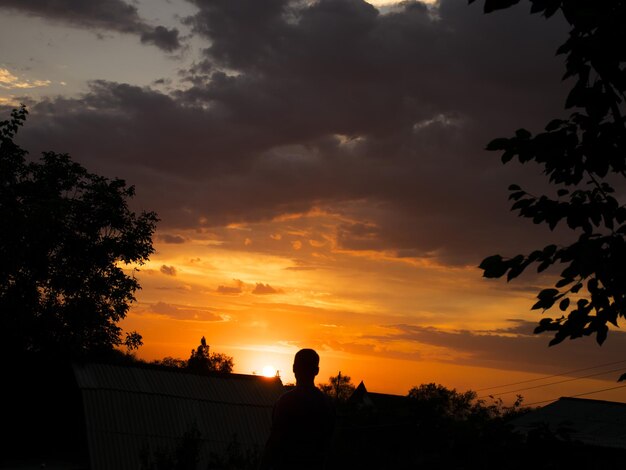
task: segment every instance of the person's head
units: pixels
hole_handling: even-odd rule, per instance
[[[319,356],[314,349],[302,349],[296,353],[294,360],[293,369],[297,382],[312,382],[314,378],[319,372]]]

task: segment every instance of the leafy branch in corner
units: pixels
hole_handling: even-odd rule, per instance
[[[556,264],[563,268],[554,287],[541,290],[532,308],[546,311],[557,307],[561,314],[558,318],[542,318],[534,332],[554,331],[550,346],[565,340],[595,334],[597,343],[602,344],[607,337],[609,323],[618,327],[618,320],[626,315],[626,207],[619,202],[608,178],[622,183],[626,175],[626,124],[624,116],[624,99],[626,95],[626,27],[626,1],[601,2],[589,0],[529,0],[532,13],[538,13],[547,18],[560,14],[571,27],[567,40],[557,49],[557,54],[565,56],[565,79],[573,82],[564,106],[570,116],[551,120],[542,132],[535,135],[524,129],[518,129],[513,137],[493,139],[487,146],[487,150],[501,152],[503,164],[515,160],[523,164],[534,162],[542,167],[543,172],[555,189],[552,195],[531,195],[516,184],[509,187],[512,210],[536,224],[547,224],[552,231],[562,223],[577,234],[577,240],[566,246],[548,245],[529,254],[505,258],[499,255],[489,256],[480,264],[484,277],[515,279],[533,264],[539,273]],[[517,4],[520,0],[484,0],[484,11],[488,13]]]

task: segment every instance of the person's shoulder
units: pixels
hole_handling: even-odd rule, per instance
[[[277,403],[288,403],[300,401],[304,400],[307,401],[313,400],[316,401],[325,401],[330,398],[324,393],[316,387],[294,387],[294,388],[284,393],[278,398]]]
[[[282,406],[286,404],[290,403],[297,399],[296,388],[287,391],[280,395],[276,402],[276,406]]]
[[[317,387],[312,387],[314,388],[310,389],[310,393],[311,393],[318,397],[326,399],[330,399],[330,397],[325,393]]]
[[[322,392],[319,388],[315,388],[313,392],[312,392],[317,398],[326,402],[331,403],[331,399],[326,393]]]
[[[309,389],[308,393],[310,398],[311,399],[319,404],[318,406],[323,406],[327,408],[334,408],[332,400],[328,395],[317,388]]]
[[[279,400],[287,399],[286,400],[292,399],[298,395],[299,389],[296,387],[294,387],[289,390],[285,391],[279,398]]]

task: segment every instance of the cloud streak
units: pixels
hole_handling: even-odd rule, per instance
[[[167,52],[173,52],[181,47],[178,29],[169,29],[161,25],[153,26],[144,21],[140,16],[136,7],[122,0],[102,0],[94,1],[72,0],[30,0],[25,2],[18,0],[2,0],[0,4],[0,9],[6,9],[56,22],[87,29],[95,29],[101,31],[114,31],[138,36],[142,43],[153,45]]]
[[[565,342],[556,347],[548,348],[549,335],[534,335],[532,332],[537,323],[520,320],[510,320],[512,327],[480,332],[466,330],[450,331],[437,328],[406,324],[389,325],[391,331],[388,335],[378,336],[371,336],[365,339],[374,340],[383,344],[392,345],[397,342],[404,341],[441,348],[450,352],[449,361],[462,364],[502,369],[550,373],[559,373],[565,370],[590,366],[606,363],[611,359],[617,360],[626,354],[626,334],[615,330],[610,335],[610,340],[600,347],[593,338],[585,338],[572,342]]]
[[[176,305],[160,301],[145,307],[142,307],[141,312],[144,313],[154,313],[178,320],[214,321],[223,321],[222,317],[208,309],[178,305]]]
[[[0,88],[10,90],[23,90],[32,88],[45,87],[51,84],[51,80],[31,80],[21,79],[13,74],[6,68],[0,68]]]

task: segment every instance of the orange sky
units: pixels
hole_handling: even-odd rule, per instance
[[[433,260],[402,259],[378,251],[354,252],[338,249],[335,235],[343,217],[316,209],[308,213],[256,224],[232,226],[218,230],[159,232],[156,237],[156,252],[138,274],[143,288],[123,327],[140,331],[145,341],[138,356],[151,361],[166,356],[186,358],[204,335],[214,351],[233,355],[236,373],[261,373],[268,364],[279,370],[284,382],[292,382],[291,363],[293,355],[300,347],[314,347],[322,357],[319,383],[340,371],[350,376],[357,385],[362,379],[370,390],[405,395],[412,386],[434,381],[459,390],[475,390],[538,378],[582,367],[604,364],[620,358],[598,355],[583,364],[561,361],[557,354],[568,355],[570,346],[547,348],[548,336],[535,337],[536,354],[555,357],[544,366],[522,360],[528,352],[520,342],[518,364],[514,344],[510,353],[497,350],[499,346],[489,346],[478,356],[471,345],[456,344],[464,335],[475,342],[485,335],[515,341],[517,333],[510,331],[512,318],[536,322],[540,314],[529,311],[535,291],[481,278],[481,272],[475,267],[446,267]],[[619,371],[598,377],[521,391],[528,403],[614,387]],[[443,338],[425,341],[397,334],[399,329],[422,328],[436,336],[447,333],[454,341]],[[502,392],[563,380],[559,377],[495,390],[486,393]],[[626,401],[623,389],[589,396],[595,398]],[[512,393],[501,396],[506,401],[515,397]],[[589,371],[613,370],[618,365]]]
[[[531,334],[542,313],[530,310],[536,293],[554,280],[528,273],[514,283],[483,279],[476,265],[487,255],[525,253],[572,236],[569,230],[551,232],[511,213],[506,188],[513,182],[534,193],[550,193],[538,167],[501,163],[499,155],[484,150],[490,139],[512,135],[520,126],[537,133],[554,117],[562,117],[569,84],[561,82],[565,63],[554,51],[566,40],[569,27],[558,14],[547,20],[520,6],[485,16],[480,4],[450,0],[422,3],[387,0],[279,1],[110,0],[111,9],[88,1],[78,10],[70,0],[44,0],[36,2],[0,1],[0,110],[5,116],[20,102],[29,106],[29,119],[18,140],[34,159],[42,151],[66,152],[91,172],[108,177],[120,177],[136,187],[135,209],[155,210],[161,219],[155,241],[156,252],[138,274],[143,288],[122,327],[144,335],[139,356],[149,360],[170,356],[186,358],[204,335],[213,350],[234,356],[235,372],[259,373],[272,364],[289,383],[292,355],[301,347],[315,347],[322,357],[320,382],[341,371],[374,391],[404,394],[413,386],[432,381],[461,390],[491,387],[573,371],[567,377],[604,373],[590,378],[522,391],[528,403],[615,387],[619,364],[593,367],[626,358],[626,334],[612,331],[602,348],[590,337],[547,348],[550,336]],[[586,397],[626,401],[625,388]],[[527,383],[531,386],[567,379],[562,377]]]

